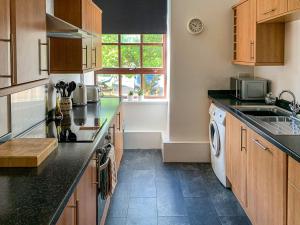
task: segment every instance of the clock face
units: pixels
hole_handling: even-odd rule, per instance
[[[201,20],[197,18],[193,18],[195,19],[191,19],[188,24],[188,31],[193,34],[198,34],[202,32],[203,30],[203,26],[204,26]]]

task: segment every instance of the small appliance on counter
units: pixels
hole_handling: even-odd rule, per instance
[[[86,85],[85,85],[82,83],[78,83],[76,88],[73,94],[73,105],[76,106],[83,106],[87,105],[87,89]]]
[[[264,100],[269,88],[269,81],[265,79],[257,77],[250,76],[246,76],[244,77],[231,77],[230,82],[230,86],[231,90],[235,91],[234,96],[239,99],[242,100]]]
[[[87,90],[87,101],[88,103],[92,103],[99,102],[100,98],[100,87],[96,85],[88,85],[86,86]]]

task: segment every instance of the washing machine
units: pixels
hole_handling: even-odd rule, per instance
[[[209,130],[209,135],[211,155],[211,162],[213,170],[215,174],[222,184],[226,187],[230,187],[230,185],[226,177],[226,138],[225,134],[226,130],[225,125],[226,127],[226,112],[222,109],[218,107],[214,104],[211,104],[209,110],[210,117]]]

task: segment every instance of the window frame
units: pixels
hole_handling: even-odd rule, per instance
[[[102,43],[103,47],[105,45],[114,46],[118,46],[118,62],[119,68],[103,68],[94,72],[94,79],[95,85],[97,82],[97,75],[105,74],[118,75],[119,89],[119,97],[123,97],[122,94],[122,76],[129,74],[141,75],[141,86],[144,90],[144,76],[151,74],[156,75],[160,75],[164,77],[164,91],[163,96],[145,96],[145,98],[150,99],[165,99],[167,96],[167,39],[167,34],[161,34],[163,39],[161,43],[149,43],[151,42],[143,43],[144,38],[144,34],[139,34],[142,40],[138,43],[121,43],[121,34],[117,34],[118,36],[118,42],[114,43]],[[162,56],[163,64],[163,68],[143,68],[143,46],[161,46],[163,50]],[[141,63],[140,68],[121,68],[122,61],[121,56],[121,46],[140,46],[140,59]],[[122,34],[125,35],[127,34]]]

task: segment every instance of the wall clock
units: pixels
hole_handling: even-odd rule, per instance
[[[187,25],[187,30],[192,34],[199,34],[203,31],[204,27],[204,25],[202,21],[198,18],[193,18],[191,19],[190,19]]]

